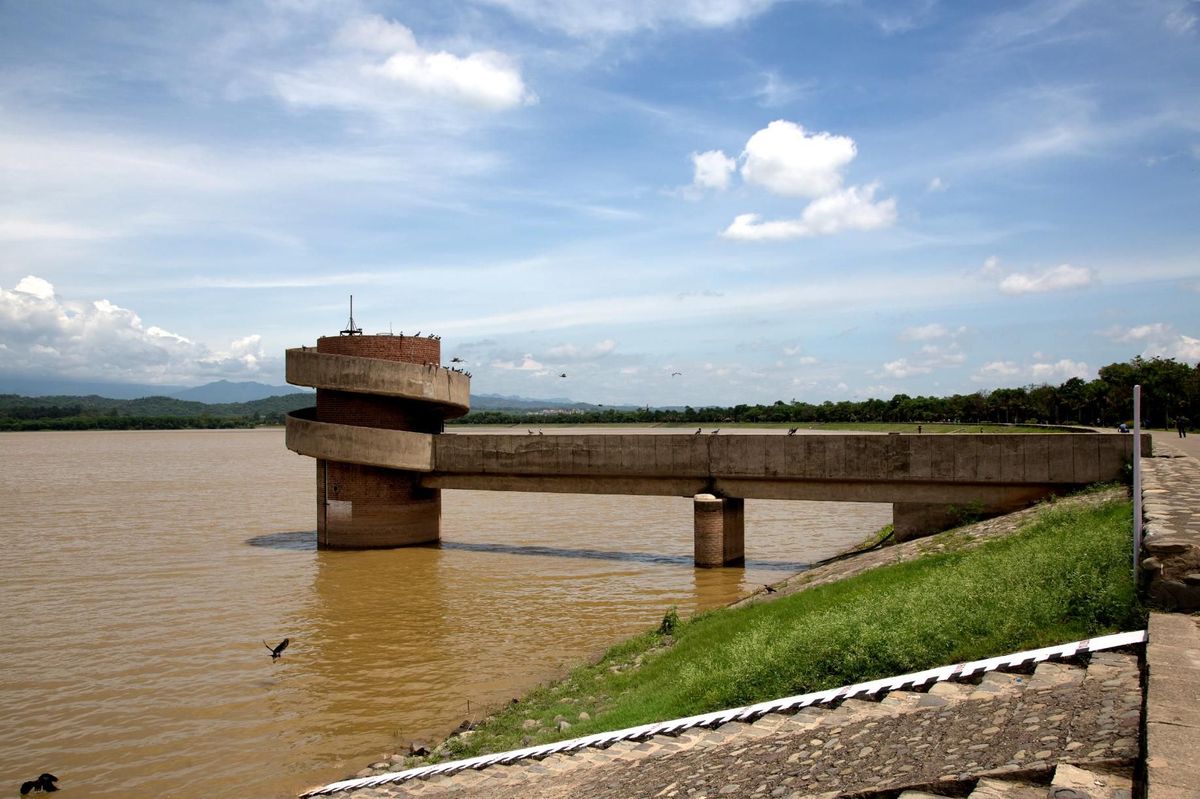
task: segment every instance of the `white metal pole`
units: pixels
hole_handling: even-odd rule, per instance
[[[1141,386],[1136,384],[1133,389],[1134,421],[1133,425],[1134,431],[1132,466],[1133,490],[1133,575],[1136,585],[1140,558],[1142,531],[1142,507],[1141,456]]]

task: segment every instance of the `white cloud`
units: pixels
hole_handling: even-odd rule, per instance
[[[1012,377],[1021,373],[1021,368],[1013,362],[1009,361],[995,361],[984,364],[972,378],[977,380]]]
[[[900,335],[901,340],[916,341],[925,341],[951,337],[959,335],[965,332],[965,327],[960,327],[953,330],[945,325],[938,323],[929,324],[905,328]]]
[[[257,377],[277,366],[264,356],[260,336],[252,335],[234,341],[225,350],[216,350],[156,326],[147,326],[136,313],[102,298],[88,303],[59,299],[51,283],[33,275],[21,279],[11,291],[0,287],[0,336],[6,345],[0,352],[0,371],[22,374],[50,374],[67,378],[156,383],[193,383],[200,379]]]
[[[720,234],[726,238],[745,241],[762,241],[783,240],[820,235],[829,235],[848,230],[871,230],[891,226],[896,220],[895,198],[889,198],[876,203],[873,199],[879,184],[871,184],[864,187],[850,187],[815,200],[806,207],[799,219],[762,222],[759,214],[741,214]]]
[[[927,374],[933,371],[933,367],[925,364],[910,363],[906,358],[902,358],[883,364],[882,368],[884,374],[890,377],[899,379],[917,375]]]
[[[1126,328],[1112,328],[1104,334],[1117,341],[1138,343],[1143,346],[1142,357],[1149,358],[1155,357],[1172,358],[1189,363],[1200,363],[1200,339],[1179,333],[1169,324],[1158,322]]]
[[[492,361],[491,366],[499,369],[511,371],[527,371],[542,375],[547,374],[549,370],[541,363],[533,359],[532,354],[526,353],[519,362],[515,361],[506,361],[496,360]]]
[[[1074,361],[1069,359],[1062,359],[1053,363],[1035,363],[1030,366],[1029,372],[1031,377],[1037,382],[1062,382],[1075,377],[1089,379],[1091,372],[1086,363]]]
[[[608,0],[599,3],[592,0],[479,0],[486,3],[504,8],[511,14],[541,27],[556,29],[574,36],[627,33],[640,29],[651,29],[679,24],[695,27],[712,28],[727,26],[755,16],[773,5],[776,0]]]
[[[111,232],[77,225],[34,219],[9,218],[0,220],[0,241],[45,240],[68,240],[83,241],[107,238],[115,235]]]
[[[999,287],[1002,293],[1015,295],[1081,289],[1095,284],[1099,281],[1093,269],[1085,267],[1079,267],[1068,264],[1063,264],[1041,272],[1022,273],[1015,272],[1008,275],[1000,283]]]
[[[691,157],[694,169],[693,186],[698,189],[705,189],[710,188],[722,191],[728,187],[733,173],[736,168],[736,161],[719,150],[712,150],[701,153],[693,153]]]
[[[927,186],[927,192],[934,193],[943,191],[947,188],[947,184],[939,177],[935,176],[929,182]]]
[[[808,81],[800,83],[791,83],[781,78],[779,74],[773,71],[768,71],[762,74],[762,84],[754,90],[753,96],[758,98],[760,105],[767,107],[775,107],[787,104],[802,94],[811,90],[816,86],[815,81]]]
[[[299,107],[327,107],[387,114],[442,101],[494,112],[537,102],[536,95],[527,88],[518,68],[506,54],[486,49],[462,56],[442,50],[427,50],[418,44],[410,28],[375,15],[349,21],[333,36],[334,52],[306,66],[274,75],[273,90],[288,104]]]
[[[582,347],[569,343],[552,347],[545,352],[547,356],[557,362],[575,362],[591,360],[608,355],[616,349],[617,342],[611,339],[607,339],[590,346]]]
[[[808,135],[802,126],[785,120],[777,120],[752,135],[745,146],[741,174],[746,183],[761,186],[778,195],[816,198],[833,193],[841,187],[842,181],[840,170],[855,158],[857,151],[853,139],[824,132]]]
[[[1110,332],[1110,336],[1119,341],[1141,341],[1149,339],[1159,340],[1170,334],[1170,326],[1163,323],[1154,323],[1132,327],[1126,330],[1117,328]]]
[[[1086,363],[1063,358],[1055,362],[1036,362],[1023,366],[1011,361],[996,361],[985,364],[972,375],[971,379],[977,382],[1001,383],[1025,382],[1040,383],[1061,383],[1075,377],[1089,379],[1093,374]]]

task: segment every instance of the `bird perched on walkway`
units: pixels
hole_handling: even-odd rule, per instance
[[[719,427],[718,429],[714,429],[711,433],[713,435],[717,435],[720,431]]]
[[[702,432],[702,428],[698,428],[693,435],[700,435]]]
[[[59,780],[55,775],[48,773],[42,773],[36,780],[26,781],[20,786],[20,795],[26,795],[32,792],[49,792],[58,791],[59,789],[55,783]]]
[[[778,591],[772,586],[768,584],[764,584],[764,589],[767,594],[773,594]]]
[[[799,428],[789,428],[787,434],[789,436],[793,436],[797,433],[798,429]]]
[[[281,657],[282,654],[288,646],[290,642],[290,638],[284,638],[279,644],[274,647],[272,647],[263,641],[264,646],[271,652],[271,658],[273,662]]]

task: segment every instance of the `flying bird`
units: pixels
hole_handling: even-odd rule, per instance
[[[683,375],[682,374],[682,372],[675,371],[677,372],[672,372],[671,377]]]
[[[562,373],[558,376],[561,378],[566,378],[567,376],[567,374],[566,373]]]
[[[271,657],[273,662],[281,657],[282,654],[288,646],[290,642],[290,638],[284,638],[279,644],[274,647],[272,647],[263,641],[264,646],[271,652]]]
[[[451,360],[452,363],[464,363],[465,361],[459,357],[453,357]]]
[[[20,794],[24,796],[28,794],[32,791],[37,792],[49,792],[58,791],[59,789],[55,783],[59,780],[55,775],[48,773],[43,773],[35,780],[27,781],[22,784],[20,788]]]

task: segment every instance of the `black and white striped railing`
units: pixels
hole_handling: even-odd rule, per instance
[[[654,723],[547,744],[410,769],[403,771],[336,782],[302,794],[302,799],[436,775],[509,764],[526,759],[540,759],[556,753],[571,752],[591,747],[603,748],[621,741],[638,741],[665,734],[677,734],[687,729],[716,727],[731,721],[751,721],[767,714],[798,710],[815,705],[822,705],[846,699],[903,689],[919,688],[932,683],[967,677],[1002,668],[1012,668],[1053,659],[1064,659],[1087,653],[1141,644],[1146,641],[1146,630],[1115,634],[980,660],[950,665],[913,673],[673,720]]]

